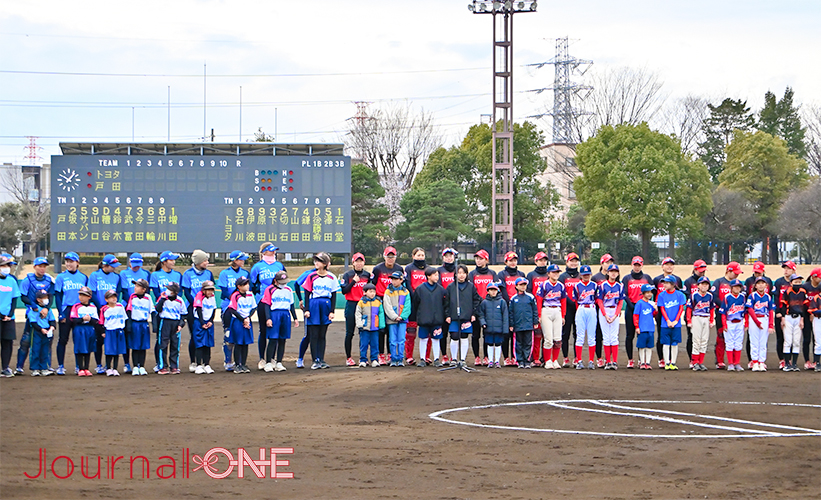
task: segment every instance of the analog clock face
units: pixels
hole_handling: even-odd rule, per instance
[[[61,188],[65,191],[70,192],[78,188],[80,179],[79,174],[74,170],[69,168],[65,168],[58,176],[58,183]]]

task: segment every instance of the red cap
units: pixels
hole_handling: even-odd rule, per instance
[[[792,270],[796,270],[796,265],[793,261],[789,260],[787,261],[786,261],[782,264],[782,268],[785,267],[786,267]]]
[[[361,253],[355,253],[352,257],[352,261],[357,261],[355,260],[360,259],[364,261],[365,259],[364,255]]]
[[[383,253],[383,256],[387,256],[388,254],[392,253],[397,256],[397,252],[395,248],[391,246],[390,246],[386,248]]]
[[[489,260],[489,255],[487,251],[483,249],[480,250],[474,254],[475,256],[486,260]]]
[[[614,258],[608,253],[606,254],[604,254],[600,259],[600,264],[602,265],[606,262],[613,260],[614,262]]]
[[[702,270],[707,268],[707,263],[703,260],[698,260],[694,262],[693,266],[694,270]]]
[[[816,277],[821,278],[821,267],[820,267],[812,270],[809,276],[812,277]]]
[[[662,261],[662,265],[669,263],[675,264],[675,260],[671,257],[667,257]]]
[[[639,264],[643,265],[643,258],[640,256],[634,256],[631,262],[633,264]]]
[[[731,271],[738,275],[743,274],[743,272],[739,263],[735,262],[731,262],[726,266],[726,271]]]
[[[517,259],[518,261],[518,256],[515,252],[511,251],[505,254],[504,261],[506,262],[512,259]]]
[[[764,263],[760,261],[756,261],[753,265],[753,272],[759,272],[764,273],[765,271],[765,267]]]
[[[576,253],[572,252],[566,255],[566,261],[574,260],[580,260],[578,255]]]
[[[536,261],[542,259],[548,259],[548,258],[545,252],[538,252],[534,257],[534,261]]]

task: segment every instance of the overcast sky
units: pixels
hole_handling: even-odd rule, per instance
[[[168,133],[167,87],[171,93],[170,130],[171,142],[197,142],[203,135],[203,65],[207,63],[205,129],[214,128],[217,142],[236,142],[240,133],[240,85],[242,89],[242,141],[248,140],[259,127],[282,142],[341,142],[348,119],[357,112],[353,101],[369,101],[373,107],[409,100],[417,107],[433,112],[449,145],[457,142],[480,115],[490,113],[491,16],[470,14],[467,0],[313,0],[153,1],[30,1],[0,0],[0,162],[25,162],[27,136],[37,136],[42,158],[59,153],[59,141],[131,141],[133,131],[136,141],[165,141]],[[514,46],[514,114],[517,122],[551,104],[551,95],[524,92],[552,84],[553,67],[537,70],[523,66],[552,59],[556,37],[570,36],[572,56],[594,60],[594,69],[630,65],[657,72],[671,100],[689,94],[746,99],[757,110],[767,89],[781,97],[786,86],[794,87],[797,103],[821,105],[821,0],[741,1],[576,0],[563,2],[539,1],[537,13],[516,14]]]

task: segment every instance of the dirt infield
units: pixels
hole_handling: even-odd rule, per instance
[[[478,373],[412,368],[349,369],[342,367],[342,324],[334,324],[329,335],[329,361],[335,367],[325,371],[295,370],[290,360],[285,373],[226,374],[131,377],[18,377],[0,380],[0,499],[163,498],[221,499],[239,495],[243,498],[512,498],[797,498],[817,495],[821,490],[821,436],[778,437],[790,427],[821,430],[821,407],[725,404],[720,402],[752,402],[821,405],[821,375],[816,373],[731,373],[712,370],[705,373],[625,370],[623,355],[620,371],[483,369]],[[294,472],[294,479],[259,479],[245,466],[245,477],[209,478],[195,461],[213,447],[224,447],[236,457],[241,446],[257,459],[260,447],[294,447],[294,454],[277,456],[292,462],[278,472]],[[499,429],[440,422],[429,417],[430,413],[453,408],[503,403],[584,400],[584,402],[514,406],[449,413],[447,418],[479,424],[602,433],[658,435],[662,437],[622,437]],[[59,455],[69,456],[76,466],[71,478],[54,478],[50,463]],[[140,455],[149,459],[150,479],[139,478],[139,460],[134,479],[129,478],[129,457]],[[80,471],[82,457],[91,457],[91,476],[97,471],[97,456],[103,457],[101,479],[85,479]],[[158,479],[157,466],[172,463],[165,455],[176,459],[176,479]],[[46,476],[28,480],[23,474],[37,475],[41,447],[46,449]],[[729,432],[740,435],[772,431],[769,437],[714,438]],[[114,465],[113,479],[107,477],[106,456],[125,457]],[[57,474],[66,475],[68,461],[60,458],[53,466]],[[291,339],[285,356],[293,361],[298,339]],[[187,478],[182,464],[184,447],[190,449]],[[665,435],[712,435],[708,438],[676,439]],[[213,364],[221,366],[222,350],[213,349]],[[224,472],[227,460],[221,455],[214,468]],[[777,364],[771,340],[770,366]],[[673,400],[706,403],[658,403]],[[650,414],[671,420],[645,418]],[[255,347],[249,361],[257,361]],[[678,363],[686,366],[684,353]],[[187,367],[187,351],[181,355]]]

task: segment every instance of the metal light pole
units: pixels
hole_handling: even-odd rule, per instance
[[[491,14],[493,21],[493,75],[492,152],[492,217],[491,221],[492,239],[491,259],[494,263],[502,261],[504,253],[515,249],[513,234],[513,116],[512,112],[513,90],[513,44],[513,14],[519,12],[535,12],[537,7],[536,0],[501,1],[481,0],[473,0],[468,9],[475,14]]]

